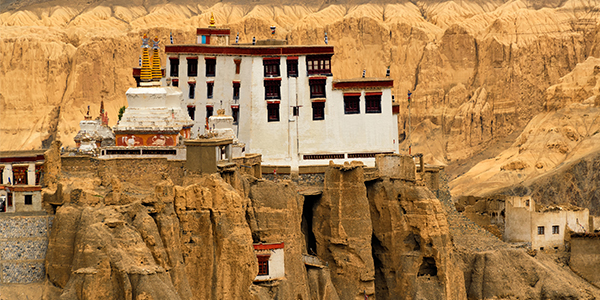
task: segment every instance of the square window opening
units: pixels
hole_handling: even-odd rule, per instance
[[[326,84],[326,80],[324,79],[314,79],[309,81],[310,89],[310,97],[313,98],[325,98],[326,96],[325,90]]]
[[[366,105],[366,113],[381,113],[381,95],[370,95],[365,97]]]
[[[263,59],[264,71],[264,77],[279,77],[280,75],[280,60],[278,59]]]
[[[33,198],[32,196],[34,195],[24,195],[24,204],[27,205],[32,205],[33,203]]]
[[[552,234],[558,234],[560,233],[559,226],[555,225],[556,226],[552,226]]]
[[[280,93],[280,89],[281,81],[277,80],[266,80],[264,81],[265,91],[265,99],[281,99]]]
[[[213,106],[206,106],[206,119],[209,120],[207,119],[213,115]]]
[[[537,229],[538,235],[544,235],[545,233],[545,227],[543,226],[538,226]]]
[[[344,95],[344,104],[345,114],[360,114],[360,96],[348,96]]]

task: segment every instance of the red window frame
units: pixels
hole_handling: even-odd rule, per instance
[[[264,276],[269,275],[269,261],[270,255],[257,255],[258,264],[258,268],[259,270],[257,276]]]
[[[267,106],[268,119],[266,120],[269,122],[276,122],[280,121],[279,112],[280,103],[268,103]]]
[[[206,77],[215,77],[216,75],[216,58],[205,58],[205,73]]]
[[[345,114],[360,114],[360,96],[358,95],[344,95],[344,110]]]
[[[281,81],[279,80],[266,80],[264,81],[265,91],[265,99],[281,99],[280,91]]]
[[[278,58],[263,58],[264,73],[264,77],[280,77],[280,59]]]
[[[311,79],[309,80],[310,90],[310,98],[325,98],[326,96],[325,87],[326,89],[326,79]]]
[[[366,95],[365,98],[365,103],[366,107],[365,109],[366,113],[381,113],[381,94],[377,95],[377,94],[373,95]]]
[[[314,121],[319,120],[323,120],[325,119],[324,110],[325,106],[325,102],[312,102],[313,118]]]

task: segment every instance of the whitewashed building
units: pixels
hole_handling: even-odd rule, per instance
[[[41,198],[42,181],[44,158],[43,151],[32,150],[30,151],[12,151],[0,152],[0,213],[6,213],[42,211]]]
[[[166,45],[167,63],[163,84],[179,87],[183,93],[182,109],[186,110],[195,123],[191,131],[193,137],[205,133],[208,118],[221,108],[234,118],[234,130],[240,142],[244,143],[246,153],[260,153],[266,165],[290,166],[292,170],[297,170],[299,166],[327,164],[331,160],[337,163],[354,160],[360,160],[373,167],[376,153],[398,153],[397,116],[393,114],[392,95],[393,80],[386,78],[361,78],[349,80],[334,80],[331,70],[331,59],[334,54],[333,46],[292,46],[278,40],[257,41],[256,45],[248,44],[229,44],[229,29],[211,28],[198,28],[198,44]]]
[[[254,280],[255,282],[276,280],[285,278],[284,247],[284,242],[279,243],[261,243],[253,245],[255,253],[257,257],[258,265],[258,273]]]

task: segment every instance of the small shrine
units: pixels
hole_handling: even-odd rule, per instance
[[[179,88],[173,87],[161,86],[162,73],[161,68],[161,61],[159,53],[158,38],[154,39],[151,59],[149,53],[149,38],[144,34],[142,48],[142,58],[139,87],[131,88],[126,92],[128,105],[121,119],[113,129],[116,136],[116,146],[125,147],[150,146],[163,147],[180,145],[183,140],[190,137],[190,132],[193,122],[186,112],[181,109],[182,93]]]
[[[109,119],[105,110],[104,109],[104,102],[101,100],[100,114],[96,119],[92,120],[89,106],[84,120],[80,121],[80,130],[74,138],[78,152],[91,153],[100,147],[113,146],[115,143],[115,136],[108,124]]]

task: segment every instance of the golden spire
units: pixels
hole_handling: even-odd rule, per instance
[[[149,52],[148,47],[149,49],[148,41],[149,39],[145,33],[142,39],[143,41],[142,49],[143,49],[142,59],[142,63],[140,77],[141,81],[147,82],[152,80],[152,72],[150,64]]]
[[[209,26],[210,28],[214,28],[216,27],[215,25],[215,21],[213,13],[211,12],[210,24]]]
[[[158,43],[159,43],[158,37],[155,36],[153,47],[152,66],[151,74],[152,80],[153,81],[160,81],[162,77],[161,65],[161,61],[160,59]]]

